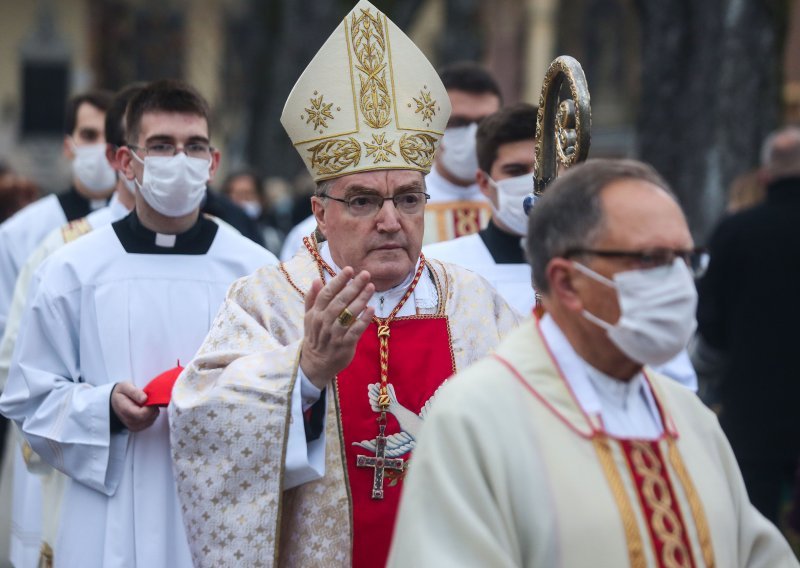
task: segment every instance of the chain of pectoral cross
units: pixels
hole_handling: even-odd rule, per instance
[[[357,455],[356,467],[374,467],[372,499],[383,499],[384,495],[383,486],[385,468],[402,472],[404,459],[396,458],[385,458],[386,444],[386,414],[391,401],[388,392],[388,382],[390,324],[413,292],[422,274],[425,264],[425,256],[420,251],[420,258],[414,278],[400,301],[385,319],[373,316],[372,320],[378,325],[380,380],[380,387],[378,399],[379,415],[377,419],[379,432],[375,440],[375,456]],[[304,237],[303,242],[309,252],[315,259],[322,275],[323,268],[331,277],[337,276],[333,270],[320,255],[314,242],[308,237]]]

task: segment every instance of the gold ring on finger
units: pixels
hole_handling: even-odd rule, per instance
[[[340,313],[337,318],[337,320],[341,325],[345,327],[349,327],[355,322],[356,318],[346,307]]]

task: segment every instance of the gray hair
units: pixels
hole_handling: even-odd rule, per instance
[[[590,248],[603,233],[606,227],[605,217],[600,198],[602,190],[613,182],[623,179],[636,179],[651,183],[661,188],[678,202],[667,183],[651,166],[635,160],[607,159],[592,159],[571,168],[552,183],[530,212],[526,245],[528,259],[532,267],[532,278],[535,289],[544,295],[550,291],[545,270],[552,259],[562,256],[572,249]]]
[[[778,130],[768,135],[762,145],[761,154],[761,164],[771,180],[787,177],[792,177],[800,175],[800,127],[790,126]]]
[[[335,181],[335,177],[334,179],[329,179],[317,182],[314,194],[315,196],[320,197],[329,193],[333,186]]]

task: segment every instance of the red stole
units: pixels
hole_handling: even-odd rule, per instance
[[[377,412],[373,411],[370,402],[369,386],[380,382],[378,326],[373,322],[361,337],[353,361],[336,379],[353,513],[353,528],[354,534],[352,562],[353,568],[384,567],[387,560],[400,496],[404,472],[384,470],[384,499],[372,500],[374,469],[370,467],[356,468],[357,455],[375,457],[375,451],[353,444],[365,441],[373,442],[378,433]],[[402,455],[392,456],[393,439],[389,437],[404,430],[391,410],[396,409],[405,423],[415,427],[421,410],[443,382],[455,372],[455,367],[447,317],[442,316],[397,317],[390,325],[388,383],[393,386],[398,406],[392,406],[387,414],[386,433],[387,438],[386,457],[396,457],[408,460],[411,448],[406,449]],[[414,445],[411,436],[407,435],[407,445]]]

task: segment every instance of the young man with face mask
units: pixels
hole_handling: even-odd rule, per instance
[[[18,273],[28,256],[50,232],[68,222],[84,217],[94,210],[105,206],[115,187],[116,176],[105,155],[104,118],[112,97],[110,91],[96,90],[74,96],[67,104],[63,153],[72,163],[72,185],[69,190],[60,194],[51,194],[26,207],[0,225],[0,335],[4,329],[12,294]]]
[[[221,154],[210,145],[207,103],[192,87],[176,81],[157,81],[146,86],[129,101],[126,117],[127,146],[117,149],[116,157],[135,190],[135,211],[121,220],[96,230],[54,253],[38,270],[5,390],[0,400],[0,411],[16,421],[35,453],[70,477],[65,493],[56,548],[55,566],[192,566],[178,504],[169,451],[167,416],[151,403],[167,404],[170,390],[168,385],[161,401],[147,385],[155,377],[192,358],[206,334],[230,283],[261,266],[277,262],[273,255],[232,230],[198,213],[209,180],[217,170]]]
[[[0,484],[13,484],[13,512],[9,511],[13,521],[12,526],[10,559],[15,566],[36,566],[52,557],[56,534],[58,517],[65,478],[60,472],[41,460],[20,437],[15,429],[10,431],[9,440],[16,450],[6,454],[12,464],[0,477]],[[116,158],[116,149],[125,144],[124,117],[127,103],[141,89],[141,85],[133,85],[123,89],[115,95],[108,108],[105,117],[106,158],[117,173],[116,189],[107,206],[94,210],[88,215],[53,230],[29,256],[19,273],[15,287],[5,330],[0,341],[0,390],[5,386],[17,337],[33,276],[40,265],[56,250],[95,229],[105,226],[126,216],[134,206],[134,196]]]
[[[510,304],[522,314],[530,314],[535,302],[535,296],[530,284],[530,269],[525,259],[522,244],[527,228],[528,219],[523,210],[522,201],[532,191],[533,178],[536,118],[537,109],[532,105],[521,103],[500,110],[484,119],[477,131],[477,184],[482,194],[487,198],[492,210],[492,216],[487,226],[478,233],[426,246],[422,251],[429,257],[464,266],[488,279]]]
[[[649,166],[629,160],[588,160],[557,178],[533,209],[526,244],[531,257],[534,284],[542,296],[547,315],[527,321],[510,334],[491,355],[455,377],[443,389],[422,430],[401,506],[389,566],[564,566],[715,566],[761,568],[798,568],[798,564],[784,538],[749,502],[734,455],[715,417],[693,393],[648,369],[678,354],[694,331],[697,296],[692,275],[703,263],[703,254],[696,251],[682,211],[663,179]]]
[[[431,172],[426,176],[426,188],[431,196],[426,212],[425,244],[443,241],[474,233],[486,226],[490,215],[490,208],[484,193],[476,183],[476,174],[479,168],[476,150],[476,133],[482,120],[498,110],[502,103],[499,87],[489,72],[481,66],[472,62],[460,62],[442,68],[439,72],[448,94],[452,109],[441,144],[437,152]],[[437,111],[423,96],[413,102],[423,113]]]

